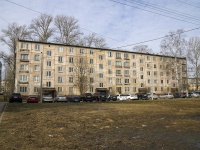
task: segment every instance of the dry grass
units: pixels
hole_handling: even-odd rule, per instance
[[[183,100],[169,100],[147,101],[114,102],[104,103],[75,103],[29,104],[9,104],[1,124],[0,125],[0,149],[5,150],[10,149],[15,150],[34,150],[38,149],[42,150],[77,149],[111,149],[115,150],[130,149],[178,149],[200,149],[200,100],[196,99],[185,99]]]

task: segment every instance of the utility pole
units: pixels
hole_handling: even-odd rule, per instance
[[[42,97],[43,93],[42,89],[43,79],[43,53],[41,51],[41,72],[40,85],[40,102],[42,102]]]

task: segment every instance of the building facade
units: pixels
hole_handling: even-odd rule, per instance
[[[57,94],[62,94],[67,95],[72,93],[75,94],[80,94],[80,91],[77,87],[78,85],[75,79],[78,75],[77,68],[82,68],[78,65],[84,64],[89,84],[86,91],[92,93],[101,90],[108,92],[117,94],[120,93],[124,94],[124,93],[153,92],[158,93],[171,92],[175,92],[177,88],[183,91],[187,90],[187,66],[186,58],[176,58],[167,56],[118,50],[107,49],[86,47],[69,45],[65,45],[53,43],[46,43],[33,41],[19,40],[17,45],[16,66],[15,91],[25,95],[39,95],[41,87],[45,91],[51,92],[54,97]]]

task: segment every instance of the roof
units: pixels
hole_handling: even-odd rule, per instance
[[[61,46],[75,47],[80,48],[95,49],[109,51],[124,52],[136,54],[147,55],[155,56],[166,57],[174,58],[175,57],[171,56],[156,54],[146,53],[136,52],[124,50],[120,50],[105,48],[100,48],[90,47],[75,45],[62,44],[50,42],[44,42],[36,41],[26,40],[18,39],[19,42],[25,42],[34,43],[45,44],[49,45],[50,44]],[[186,59],[186,57],[178,57],[176,58],[182,59]]]

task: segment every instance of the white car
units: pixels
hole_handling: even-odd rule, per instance
[[[132,100],[137,100],[138,98],[139,97],[135,94],[130,94],[129,99]]]
[[[128,96],[130,95],[120,94],[118,95],[117,96],[117,100],[122,100],[120,101],[124,100],[128,100],[129,99]]]
[[[44,102],[54,102],[54,98],[50,95],[43,95],[42,100]]]
[[[199,97],[200,95],[199,94],[195,92],[190,92],[192,93],[189,93],[191,97]]]
[[[55,99],[56,102],[67,102],[68,101],[65,95],[57,95],[57,97]]]
[[[173,99],[174,97],[174,95],[170,93],[167,94],[167,93],[163,94],[162,94],[158,97],[165,99]]]
[[[158,99],[158,96],[154,93],[148,93],[147,96],[148,94],[148,99]]]

